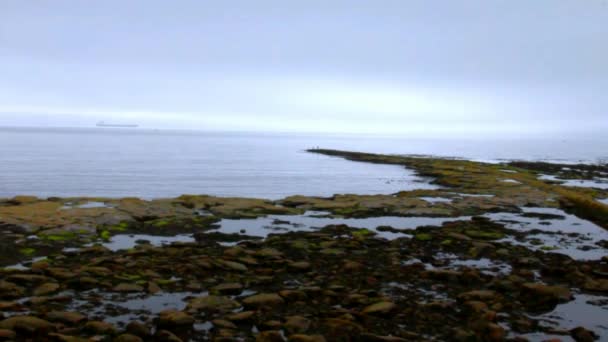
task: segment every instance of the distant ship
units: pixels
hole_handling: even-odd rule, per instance
[[[97,127],[104,127],[123,128],[136,128],[140,125],[134,124],[114,124],[106,123],[103,121],[101,121],[96,124]]]

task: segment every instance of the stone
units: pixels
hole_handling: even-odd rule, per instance
[[[397,305],[394,303],[386,301],[383,301],[370,305],[363,309],[362,313],[365,314],[387,314],[396,309]]]
[[[571,300],[573,296],[571,292],[568,288],[560,286],[551,286],[539,283],[524,283],[521,288],[522,295],[528,299],[527,302],[540,303],[555,303],[555,304]]]
[[[228,320],[220,319],[216,319],[212,321],[212,323],[215,327],[229,329],[237,329],[237,327],[235,324]]]
[[[241,293],[243,288],[243,285],[239,283],[222,283],[210,289],[213,291],[223,295],[237,295]]]
[[[343,270],[351,272],[352,271],[358,271],[362,269],[363,269],[364,265],[358,262],[352,261],[346,261],[343,266]]]
[[[142,323],[135,321],[133,321],[126,325],[126,331],[130,334],[138,336],[144,338],[148,337],[150,335],[150,331],[149,327]]]
[[[112,341],[114,342],[141,342],[145,341],[140,338],[140,337],[130,334],[126,333],[128,334],[123,334],[117,337]]]
[[[76,325],[88,319],[87,317],[79,313],[75,312],[54,311],[50,311],[52,312],[47,313],[46,318],[50,321],[55,322],[59,322],[72,325]]]
[[[218,262],[224,267],[232,270],[244,272],[248,271],[248,268],[244,265],[240,263],[231,261],[222,260]]]
[[[255,308],[264,307],[273,307],[282,305],[284,302],[283,298],[277,294],[271,293],[261,293],[263,294],[258,294],[246,298],[242,301],[245,306],[250,307],[257,307]]]
[[[125,293],[132,292],[143,292],[144,290],[142,286],[136,284],[126,283],[122,283],[111,289],[115,292],[121,292]]]
[[[321,335],[310,335],[298,334],[294,334],[290,336],[289,335],[288,341],[291,342],[327,342],[327,340]]]
[[[241,305],[239,303],[227,297],[221,296],[209,295],[195,298],[191,300],[188,304],[187,309],[189,311],[218,311],[222,312],[229,311],[233,309],[237,308]]]
[[[19,298],[23,296],[25,292],[25,290],[21,287],[20,287],[16,284],[11,282],[0,280],[0,298]]]
[[[459,294],[458,297],[459,299],[468,300],[475,300],[486,301],[494,299],[497,295],[495,291],[489,290],[473,290],[475,291],[471,291]]]
[[[171,332],[166,330],[159,330],[155,335],[156,339],[154,340],[161,342],[182,342],[184,341]]]
[[[6,329],[0,329],[0,341],[14,340],[16,338],[16,334],[14,331]]]
[[[148,282],[147,287],[147,292],[151,294],[155,294],[161,292],[162,290],[156,283],[152,282]]]
[[[44,283],[36,288],[33,292],[34,296],[42,296],[50,294],[55,292],[60,289],[60,285],[56,283]]]
[[[263,248],[256,252],[255,255],[260,257],[273,258],[279,258],[283,256],[283,253],[273,248]]]
[[[295,270],[304,271],[308,270],[311,268],[311,264],[308,262],[304,261],[300,261],[298,262],[293,262],[288,264],[289,267]]]
[[[250,319],[255,315],[255,311],[244,311],[236,313],[235,313],[228,315],[224,318],[231,321],[236,322],[246,321]]]
[[[159,313],[158,325],[163,327],[184,326],[191,325],[196,321],[193,317],[184,312],[176,310],[166,310]]]
[[[117,331],[116,327],[112,324],[106,322],[100,321],[91,321],[87,322],[84,328],[85,330],[93,333],[96,334],[112,335],[116,333],[117,333]]]
[[[305,332],[310,328],[311,322],[310,320],[302,316],[289,316],[291,317],[287,317],[287,319],[284,325],[285,329],[290,333],[301,333]]]
[[[599,337],[592,331],[588,330],[583,327],[578,327],[571,330],[570,329],[570,334],[575,341],[580,342],[592,342],[598,339]]]
[[[0,322],[0,329],[6,329],[16,331],[24,331],[30,333],[38,331],[50,331],[54,330],[54,325],[47,321],[36,317],[30,316],[15,316],[6,319]]]
[[[279,331],[271,330],[269,331],[264,331],[258,334],[255,341],[258,342],[285,342],[285,340],[282,335]]]

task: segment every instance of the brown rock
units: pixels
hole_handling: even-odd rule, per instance
[[[599,338],[593,331],[588,330],[583,327],[579,327],[575,328],[570,331],[570,335],[574,338],[575,341],[580,342],[592,342]]]
[[[37,287],[32,293],[36,296],[42,296],[50,294],[55,292],[60,289],[60,285],[56,283],[45,283]]]
[[[176,310],[166,310],[159,313],[158,325],[163,327],[184,326],[191,325],[196,321],[193,317],[184,312]]]
[[[362,313],[365,314],[387,314],[396,309],[397,305],[396,304],[391,302],[383,301],[384,302],[380,302],[370,305],[363,309]]]
[[[143,287],[139,285],[135,284],[126,283],[122,283],[111,289],[115,292],[125,292],[123,293],[132,292],[143,292]]]
[[[195,298],[190,301],[187,307],[187,311],[218,311],[222,312],[229,311],[233,309],[237,308],[241,305],[239,303],[227,297],[210,295]]]
[[[293,262],[288,264],[289,267],[296,270],[303,271],[309,270],[311,268],[311,264],[308,262],[304,261],[300,261],[298,262]]]
[[[258,334],[256,338],[256,342],[285,342],[285,340],[280,332],[271,330],[272,331],[264,331]]]
[[[255,311],[242,311],[242,312],[231,314],[224,317],[228,320],[235,322],[246,321],[250,319],[255,315]]]
[[[212,324],[216,327],[220,328],[233,329],[237,329],[237,326],[233,323],[227,320],[220,319],[216,319],[212,321]]]
[[[234,295],[242,293],[243,285],[239,283],[224,283],[216,286],[211,289],[213,291],[223,295]]]
[[[156,333],[155,338],[156,336],[156,341],[167,342],[182,342],[184,341],[171,332],[166,330],[160,330]]]
[[[246,298],[242,301],[245,306],[250,307],[257,307],[255,308],[264,307],[273,307],[282,305],[284,302],[283,298],[277,294],[271,293],[264,293],[251,296]]]
[[[14,340],[16,338],[16,334],[14,331],[6,329],[0,329],[0,341]]]
[[[87,331],[97,334],[112,335],[118,332],[114,325],[111,324],[106,322],[100,321],[90,321],[88,322],[87,322],[84,328]]]
[[[54,325],[49,322],[36,317],[30,316],[15,316],[4,320],[0,322],[0,329],[4,329],[16,331],[24,331],[30,333],[37,331],[50,331],[54,330]]]
[[[150,334],[150,330],[145,324],[135,321],[131,321],[126,327],[126,331],[131,334],[134,335],[144,338],[148,337]]]
[[[75,325],[87,320],[87,317],[79,313],[75,312],[51,311],[46,316],[49,321],[65,323],[66,324]]]
[[[291,342],[327,342],[327,340],[321,335],[311,335],[296,334],[289,336],[288,341]]]
[[[287,317],[287,321],[284,325],[285,329],[290,333],[301,333],[305,332],[310,328],[311,322],[310,320],[302,316],[289,316],[291,317]]]
[[[113,341],[116,342],[143,342],[143,341],[140,337],[130,334],[122,334],[114,339]]]

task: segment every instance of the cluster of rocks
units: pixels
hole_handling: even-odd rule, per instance
[[[391,241],[376,238],[372,232],[343,226],[329,226],[317,232],[303,232],[272,235],[264,241],[246,241],[230,247],[214,243],[182,243],[159,247],[143,245],[131,250],[113,252],[97,245],[64,255],[57,255],[32,263],[30,270],[5,270],[0,273],[0,306],[3,318],[0,322],[0,340],[99,341],[235,341],[403,341],[420,340],[500,341],[504,340],[525,341],[528,333],[571,336],[578,341],[591,341],[596,333],[583,327],[572,330],[545,327],[529,316],[534,313],[551,311],[556,305],[572,300],[574,289],[581,288],[603,293],[608,292],[607,261],[578,262],[557,254],[535,252],[498,243],[492,235],[466,234],[472,231],[489,230],[485,220],[472,220],[429,230],[423,227],[417,234],[428,234],[425,238],[403,238]],[[473,260],[483,257],[509,264],[511,272],[489,274],[473,267],[451,267],[438,257],[442,252]],[[169,306],[147,311],[107,304],[135,298],[149,298],[160,295],[175,297]]]

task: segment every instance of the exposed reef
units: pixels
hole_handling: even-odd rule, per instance
[[[317,149],[309,151],[356,161],[402,165],[430,178],[439,189],[406,191],[388,195],[341,194],[330,197],[291,196],[277,201],[192,195],[147,201],[134,198],[41,198],[22,196],[0,201],[0,269],[0,341],[349,341],[541,341],[551,339],[586,341],[608,338],[604,318],[608,313],[608,206],[600,201],[608,197],[604,188],[575,187],[539,176],[550,175],[564,179],[596,180],[605,176],[605,166],[560,166],[531,163],[490,164],[461,160],[382,155]]]

